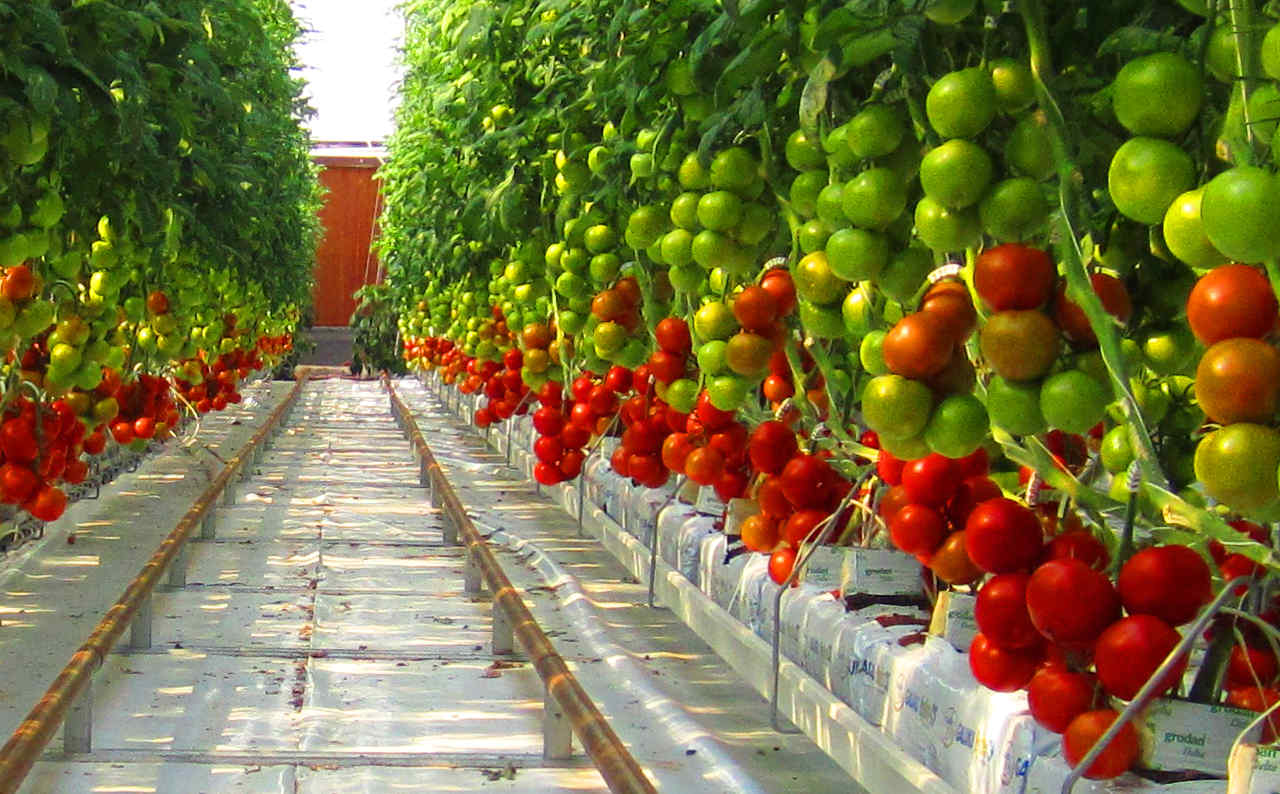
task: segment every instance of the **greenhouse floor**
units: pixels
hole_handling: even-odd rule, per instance
[[[542,683],[520,654],[495,656],[490,649],[491,607],[487,597],[464,594],[462,550],[443,543],[441,514],[428,505],[409,443],[393,421],[385,391],[379,383],[329,380],[309,383],[264,458],[216,516],[216,540],[191,544],[185,584],[155,592],[152,647],[114,652],[94,680],[92,752],[66,755],[57,740],[28,777],[22,792],[162,792],[605,791],[604,783],[578,745],[569,761],[545,761],[542,754]],[[577,523],[450,416],[414,401],[419,426],[480,531],[503,530],[504,543],[493,543],[502,566],[557,649],[638,762],[663,792],[858,791],[848,775],[804,736],[772,731],[767,704],[670,611],[647,607],[646,593],[597,542],[579,537]],[[215,452],[166,450],[108,488],[98,500],[78,504],[39,544],[5,562],[0,618],[0,718],[11,732],[109,605],[195,498],[215,461],[237,448],[282,397],[287,384],[267,384],[240,411],[210,420],[202,438]]]

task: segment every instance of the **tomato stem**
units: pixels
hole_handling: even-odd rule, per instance
[[[1079,175],[1068,148],[1066,120],[1048,87],[1053,71],[1043,9],[1039,0],[1016,0],[1024,22],[1030,51],[1030,66],[1038,98],[1049,122],[1048,128],[1059,179],[1060,225],[1063,239],[1059,244],[1070,298],[1082,308],[1097,339],[1103,360],[1111,379],[1113,391],[1120,403],[1135,451],[1146,479],[1157,482],[1168,482],[1160,466],[1151,437],[1127,380],[1127,368],[1114,320],[1106,311],[1092,287],[1085,265],[1074,218],[1077,206],[1076,185]]]

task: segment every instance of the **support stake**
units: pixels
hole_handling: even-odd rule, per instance
[[[492,653],[496,655],[506,655],[514,652],[514,640],[512,627],[499,601],[495,600],[492,606]]]
[[[92,752],[92,722],[93,682],[91,677],[84,689],[71,705],[65,718],[63,728],[64,751],[68,754],[86,754]]]
[[[566,760],[572,757],[572,733],[569,721],[548,689],[544,696],[543,733],[543,757],[547,760]]]
[[[152,597],[149,595],[140,602],[138,609],[130,625],[130,634],[129,647],[133,649],[149,649],[152,644]]]
[[[476,562],[472,553],[468,549],[464,571],[464,592],[469,595],[476,595],[481,592],[482,584],[482,578],[480,569]]]
[[[184,543],[170,565],[168,569],[166,582],[169,587],[177,589],[185,588],[187,581],[187,567],[188,553],[186,544]]]
[[[211,508],[202,516],[200,538],[203,540],[214,540],[216,537],[216,521],[214,512]]]

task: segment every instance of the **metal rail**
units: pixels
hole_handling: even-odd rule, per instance
[[[656,789],[556,651],[501,568],[483,536],[478,532],[425,440],[413,416],[401,400],[389,379],[384,378],[393,414],[411,442],[421,466],[421,483],[430,490],[431,500],[445,513],[445,543],[463,543],[467,549],[467,568],[463,578],[466,590],[477,591],[482,578],[492,595],[494,611],[494,653],[511,650],[511,637],[517,638],[547,689],[544,705],[544,757],[561,760],[571,755],[570,732],[576,735],[613,794],[656,794]]]
[[[247,463],[259,461],[264,445],[296,401],[307,376],[303,375],[255,434],[225,465],[186,513],[80,647],[0,751],[0,794],[16,792],[60,726],[66,721],[65,742],[68,752],[83,753],[91,750],[92,700],[92,679],[127,628],[131,629],[131,647],[150,647],[152,593],[167,572],[171,582],[185,579],[185,544],[198,530],[201,538],[212,538],[212,510],[220,497],[235,498],[229,487],[238,475],[245,473]]]

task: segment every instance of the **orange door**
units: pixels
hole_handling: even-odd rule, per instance
[[[376,214],[380,207],[378,182],[373,179],[376,163],[366,160],[319,157],[317,161],[322,165],[320,180],[328,192],[320,216],[324,231],[323,238],[318,250],[315,274],[314,300],[317,326],[346,326],[357,302],[352,294],[362,286],[377,281],[378,264],[370,248],[375,228]]]

